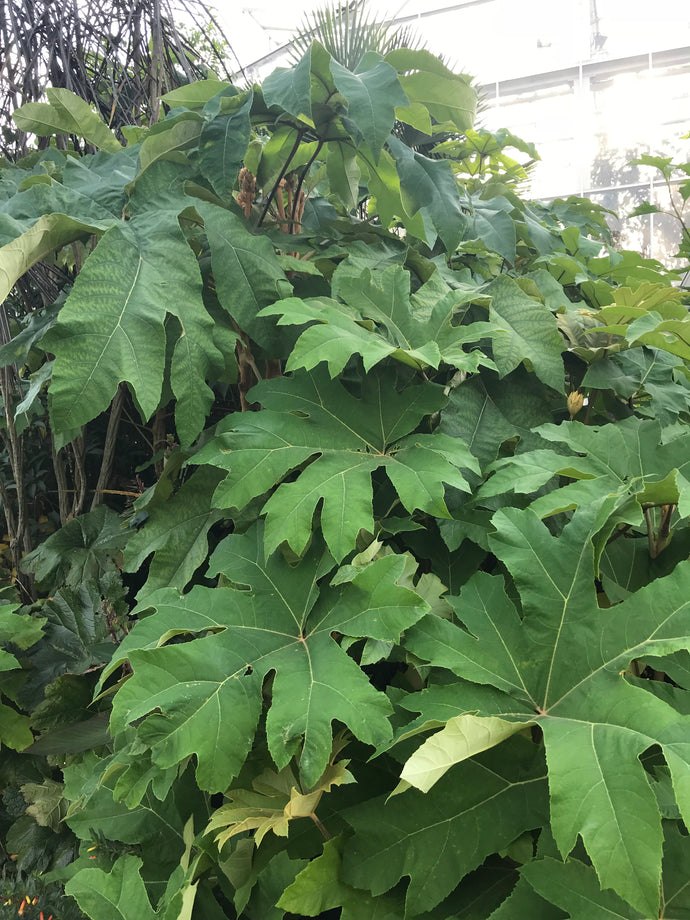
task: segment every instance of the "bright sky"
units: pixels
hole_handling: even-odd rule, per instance
[[[453,64],[487,82],[566,67],[589,58],[591,32],[596,31],[606,37],[600,57],[610,58],[690,45],[690,4],[685,0],[551,0],[444,0],[369,0],[370,11],[378,17],[410,18],[432,51],[441,54]],[[284,44],[302,21],[304,11],[327,5],[316,0],[258,0],[240,9],[232,0],[217,0],[217,5],[233,48],[245,67]]]

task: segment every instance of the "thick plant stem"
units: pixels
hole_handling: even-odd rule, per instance
[[[58,502],[61,524],[63,525],[82,512],[86,496],[85,449],[85,429],[83,428],[79,436],[58,451],[52,436],[51,449],[54,472],[58,489]],[[67,467],[71,468],[73,488],[69,488],[69,481],[67,473]]]
[[[4,404],[6,428],[2,440],[10,461],[10,465],[15,486],[14,493],[14,514],[6,485],[3,484],[2,497],[8,529],[10,552],[13,565],[16,571],[16,584],[29,602],[35,599],[33,576],[20,572],[21,557],[32,550],[27,509],[26,494],[24,484],[24,447],[23,440],[17,432],[15,424],[12,378],[13,367],[5,367],[0,372],[0,393]]]
[[[309,816],[317,827],[325,840],[331,840],[331,835],[325,827],[321,821],[313,811]]]
[[[71,446],[73,455],[73,472],[74,488],[72,509],[70,517],[73,518],[79,515],[83,511],[86,495],[85,448],[85,428],[82,428],[81,434],[71,442]]]
[[[281,187],[281,183],[288,171],[290,163],[297,152],[303,136],[303,132],[298,132],[294,145],[284,164],[278,177],[274,185],[266,199],[258,224],[261,226],[270,208],[271,203]]]
[[[165,407],[161,407],[156,412],[153,418],[152,431],[152,452],[154,456],[160,451],[164,450],[167,444],[167,428],[166,423],[167,415],[167,411]],[[165,462],[163,457],[155,461],[154,467],[157,478],[160,478],[163,472]]]
[[[54,473],[57,485],[58,501],[59,512],[61,525],[63,525],[67,522],[69,513],[69,486],[65,467],[59,452],[56,448],[53,434],[51,432],[51,453]]]
[[[238,386],[241,412],[250,411],[251,406],[246,397],[247,392],[251,388],[254,376],[260,379],[252,351],[249,338],[234,321],[232,322],[239,337],[236,346],[236,355],[238,366]],[[244,167],[239,174],[240,191],[238,201],[246,218],[250,219],[256,188],[255,176]],[[266,212],[265,210],[262,219]]]
[[[91,510],[95,509],[103,500],[104,493],[111,478],[114,465],[117,437],[124,399],[124,387],[121,383],[112,402],[106,434],[100,471],[91,505]]]
[[[150,73],[149,77],[151,90],[150,96],[151,104],[150,124],[154,124],[159,120],[160,104],[160,98],[162,90],[162,74],[163,62],[162,58],[163,50],[161,11],[160,0],[154,0],[151,30],[151,52]]]

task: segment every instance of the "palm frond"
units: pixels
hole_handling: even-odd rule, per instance
[[[391,20],[377,21],[368,10],[365,0],[353,0],[345,5],[319,8],[305,15],[302,23],[291,39],[291,57],[294,62],[300,59],[314,40],[318,40],[329,52],[334,59],[353,72],[367,52],[374,51],[384,55],[390,50],[397,47],[423,47],[423,41],[410,27],[396,28]]]

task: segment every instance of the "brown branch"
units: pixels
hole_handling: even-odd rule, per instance
[[[106,487],[111,478],[113,470],[118,432],[125,392],[124,385],[120,384],[112,403],[104,442],[103,455],[99,475],[91,505],[92,511],[103,501],[102,495],[108,491]]]
[[[56,451],[54,435],[51,430],[51,453],[55,478],[57,483],[58,505],[61,525],[67,523],[69,513],[68,496],[72,492],[68,485],[68,481],[65,467],[61,456],[60,455],[61,451]]]
[[[74,495],[70,517],[71,519],[77,516],[82,512],[86,496],[87,486],[85,468],[85,438],[86,428],[82,427],[81,434],[72,441],[70,446],[72,450],[73,458],[73,469]]]
[[[280,187],[280,183],[284,178],[289,168],[289,166],[296,153],[301,143],[304,132],[298,130],[296,139],[292,149],[289,154],[283,166],[276,182],[270,192],[266,200],[265,204],[258,222],[259,227],[262,224],[269,210],[272,201],[276,193]]]

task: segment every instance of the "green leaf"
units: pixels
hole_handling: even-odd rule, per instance
[[[556,860],[548,858],[527,863],[520,872],[539,895],[566,911],[572,920],[641,920],[645,915],[633,909],[612,891],[601,891],[596,874],[592,868],[576,860],[561,863]]]
[[[403,196],[395,160],[385,148],[381,151],[378,162],[374,161],[373,155],[361,145],[358,151],[358,161],[369,192],[374,197],[369,203],[369,211],[377,214],[384,227],[391,228],[402,224],[408,235],[432,244],[435,238],[433,231],[429,240],[422,213],[410,214]]]
[[[687,867],[690,856],[690,839],[681,829],[680,823],[674,822],[666,822],[664,826],[664,849],[662,891],[662,907],[663,915],[670,918],[677,917],[681,920],[685,920],[690,914],[690,887],[688,883]]]
[[[163,770],[196,753],[198,782],[202,789],[221,790],[236,776],[251,746],[262,704],[262,684],[268,674],[274,672],[272,699],[266,723],[269,750],[279,769],[287,765],[300,739],[304,739],[299,762],[304,783],[311,787],[323,772],[331,753],[331,722],[337,718],[365,743],[378,744],[390,735],[389,704],[332,637],[337,634],[397,641],[402,631],[422,616],[428,606],[413,592],[395,583],[403,574],[405,560],[398,556],[383,557],[344,586],[317,588],[315,582],[333,563],[315,544],[295,569],[278,556],[264,558],[261,530],[255,528],[246,535],[228,537],[224,544],[229,564],[222,569],[233,583],[251,585],[251,592],[222,588],[195,588],[182,598],[169,588],[155,593],[145,602],[158,612],[142,619],[122,643],[110,669],[128,657],[134,673],[115,696],[112,725],[115,735],[134,721],[143,720],[137,729],[138,739],[149,748],[154,762]],[[194,640],[174,645],[163,645],[174,634]]]
[[[222,305],[244,331],[263,347],[280,354],[282,343],[273,323],[265,319],[257,319],[257,313],[261,308],[287,294],[291,288],[268,237],[252,234],[244,221],[229,211],[207,204],[197,204],[197,208],[202,216],[211,249],[211,259],[217,294]]]
[[[144,883],[139,872],[143,862],[140,858],[128,855],[118,858],[109,874],[98,868],[81,869],[67,884],[65,890],[93,920],[155,920],[157,915],[151,906]]]
[[[186,168],[159,160],[137,179],[132,199],[133,218],[109,229],[83,267],[56,324],[43,342],[56,356],[51,389],[51,419],[58,430],[76,428],[106,409],[122,380],[130,384],[146,420],[159,406],[166,366],[166,314],[177,316],[181,329],[174,346],[169,378],[177,401],[175,419],[181,443],[189,444],[201,429],[214,395],[204,381],[220,357],[212,338],[213,322],[201,298],[201,277],[197,261],[178,224],[178,215],[189,201],[180,189]]]
[[[333,294],[343,302],[321,298],[310,301],[287,300],[278,302],[262,311],[262,315],[283,315],[280,324],[303,324],[316,320],[300,337],[287,365],[288,369],[300,367],[311,369],[324,360],[328,362],[331,377],[340,373],[353,353],[362,354],[366,371],[389,355],[415,368],[430,366],[437,368],[443,356],[450,363],[461,362],[468,358],[462,347],[463,342],[477,339],[482,334],[469,327],[453,327],[452,320],[456,309],[473,296],[473,292],[436,289],[435,302],[431,310],[415,308],[410,298],[410,275],[398,266],[390,266],[382,272],[371,273],[369,269],[353,274],[349,265],[334,274]]]
[[[46,621],[44,617],[35,617],[27,614],[15,613],[16,605],[5,605],[0,608],[0,645],[10,643],[23,650],[27,649],[38,641],[43,636],[43,627]]]
[[[406,761],[401,774],[401,781],[426,792],[454,765],[496,745],[534,723],[521,723],[511,722],[495,717],[478,717],[471,713],[465,713],[448,720],[444,727],[430,738]]]
[[[57,317],[58,307],[54,305],[43,310],[37,310],[32,313],[26,326],[7,343],[0,347],[0,368],[11,364],[24,365],[27,361],[29,354],[36,343],[56,321]]]
[[[223,201],[229,202],[250,138],[250,114],[253,101],[253,93],[250,89],[243,102],[243,96],[235,97],[241,104],[232,113],[218,115],[203,127],[199,143],[199,164],[201,172],[210,182],[214,190]]]
[[[104,150],[117,153],[121,148],[121,144],[101,119],[86,102],[67,89],[48,87],[45,92],[49,100],[48,104],[34,102],[26,103],[14,112],[13,117],[20,130],[40,136],[49,136],[55,134],[73,134]]]
[[[194,462],[211,464],[227,470],[229,475],[216,489],[214,501],[220,507],[241,508],[279,483],[278,488],[266,503],[266,552],[271,552],[284,540],[300,555],[311,537],[313,514],[322,500],[321,527],[330,550],[339,561],[354,548],[359,530],[373,531],[372,473],[383,465],[408,511],[418,508],[440,516],[449,516],[444,501],[444,482],[466,491],[470,488],[457,467],[476,468],[476,462],[463,443],[440,435],[411,434],[425,415],[437,410],[445,401],[441,390],[430,384],[395,392],[390,377],[367,378],[361,399],[354,398],[338,381],[334,381],[320,368],[314,372],[264,381],[250,392],[265,408],[259,413],[234,414],[218,427],[216,437],[197,454]],[[280,481],[312,457],[314,461],[289,482]]]
[[[482,466],[495,459],[502,444],[508,440],[518,436],[523,450],[538,439],[531,430],[552,419],[550,395],[535,377],[520,366],[501,382],[493,375],[484,375],[471,378],[452,391],[449,404],[442,413],[440,431],[452,437],[458,437],[465,441]]]
[[[486,291],[491,295],[490,320],[494,327],[502,333],[493,337],[493,357],[502,378],[524,361],[541,381],[555,390],[562,392],[564,385],[564,370],[561,355],[564,350],[564,343],[558,330],[555,317],[546,306],[526,295],[515,281],[502,274],[487,286]]]
[[[563,475],[575,481],[536,499],[530,507],[542,517],[587,503],[606,493],[618,496],[620,505],[629,497],[633,499],[641,519],[641,504],[679,504],[682,517],[690,514],[690,461],[688,457],[689,436],[683,435],[663,445],[660,422],[632,417],[611,426],[587,426],[575,420],[558,425],[543,425],[536,430],[545,441],[566,445],[573,453],[564,454],[543,450],[529,452],[516,456],[507,464],[499,461],[495,466],[497,472],[480,491],[480,495],[500,494],[504,488],[512,488],[517,492],[533,493],[555,475]]]
[[[644,347],[631,349],[590,365],[581,386],[599,389],[612,389],[619,395],[626,399],[647,394],[651,401],[651,408],[663,427],[670,424],[687,411],[690,400],[690,390],[687,379],[680,372],[681,359],[664,351]]]
[[[153,131],[146,137],[141,145],[139,155],[141,172],[145,171],[155,162],[161,159],[174,159],[176,154],[189,148],[198,146],[199,139],[203,125],[201,117],[190,112],[168,120],[156,126],[159,130]]]
[[[17,281],[35,264],[52,252],[73,241],[92,233],[98,232],[104,228],[101,221],[86,222],[61,214],[48,214],[38,218],[29,228],[0,248],[0,302],[6,298]]]
[[[262,311],[262,315],[281,315],[280,325],[300,325],[313,322],[300,336],[287,364],[288,370],[300,367],[310,369],[327,360],[331,377],[342,372],[353,353],[361,354],[367,371],[388,356],[414,368],[438,367],[441,361],[463,370],[474,371],[481,364],[493,367],[493,362],[480,351],[466,352],[463,346],[478,340],[489,331],[489,324],[454,325],[454,318],[463,305],[477,296],[476,288],[453,290],[434,278],[411,296],[409,274],[399,266],[388,266],[383,271],[359,270],[348,262],[334,273],[332,291],[342,302],[324,298],[302,301],[292,298],[276,303]]]
[[[395,69],[385,61],[381,61],[371,68],[362,72],[353,73],[333,59],[329,65],[336,87],[348,102],[348,119],[352,120],[361,133],[364,140],[371,149],[376,160],[393,127],[395,119],[395,107],[408,105],[408,98],[403,90]]]
[[[461,878],[480,865],[489,854],[505,847],[523,832],[540,824],[545,817],[547,795],[544,764],[535,755],[533,746],[526,742],[507,742],[511,755],[498,758],[495,751],[457,766],[426,794],[413,790],[389,800],[382,798],[367,801],[347,811],[345,817],[355,830],[355,835],[344,856],[345,881],[379,895],[393,887],[404,876],[411,878],[406,897],[406,916],[412,916],[436,905],[453,890]]]
[[[220,92],[228,88],[229,84],[214,78],[204,79],[177,88],[167,93],[161,97],[161,101],[166,105],[172,108],[200,109]]]
[[[489,916],[488,920],[522,920],[526,917],[538,918],[538,920],[564,920],[568,915],[554,905],[541,898],[535,891],[524,879],[520,879],[511,893],[493,913]]]
[[[45,615],[44,640],[33,649],[29,658],[33,669],[20,692],[20,700],[34,706],[42,698],[45,686],[62,674],[83,674],[108,662],[114,651],[116,625],[108,623],[101,594],[92,581],[86,581],[76,589],[63,588],[43,604],[42,611]]]
[[[163,777],[163,783],[154,783],[150,790],[133,787],[132,772],[122,771],[128,759],[120,752],[108,758],[99,758],[91,751],[78,758],[72,758],[63,770],[65,782],[64,794],[70,805],[65,822],[80,840],[93,842],[94,832],[108,840],[131,844],[141,844],[149,866],[153,863],[165,867],[168,874],[173,870],[185,848],[184,829],[188,815],[199,806],[200,794],[187,774],[176,781],[175,788],[170,787],[177,776]],[[135,745],[136,754],[133,758],[138,769],[145,770],[150,767],[150,762],[140,745]]]
[[[360,171],[354,147],[350,142],[334,142],[328,145],[326,157],[326,164],[329,183],[333,192],[338,195],[348,209],[353,208],[359,200]]]
[[[510,265],[515,264],[517,239],[516,223],[512,215],[514,205],[504,197],[495,197],[485,200],[464,190],[461,194],[461,202],[467,218],[467,225],[460,251],[465,251],[472,254],[477,253],[486,257],[493,252],[501,256],[504,261]],[[500,267],[497,263],[491,274],[495,274]]]
[[[492,684],[511,695],[500,707],[489,701],[478,714],[526,723],[536,721],[543,730],[549,774],[552,828],[560,853],[566,857],[581,835],[603,887],[612,888],[638,910],[657,913],[661,865],[661,825],[656,801],[638,757],[649,747],[660,744],[672,772],[677,800],[683,815],[690,807],[686,791],[690,759],[682,741],[689,718],[625,679],[626,669],[634,659],[663,649],[663,654],[690,647],[690,620],[686,600],[690,584],[690,566],[683,564],[616,607],[601,611],[596,602],[593,538],[609,515],[615,497],[579,510],[558,538],[550,536],[533,511],[502,510],[493,517],[497,532],[488,539],[493,551],[511,573],[522,602],[522,621],[503,592],[501,579],[477,574],[462,591],[455,610],[470,632],[441,620],[431,623],[428,618],[407,633],[406,643],[414,654],[448,668],[468,680]],[[481,610],[491,610],[491,618],[482,621]]]
[[[90,719],[45,732],[27,749],[28,753],[46,756],[47,755],[79,753],[108,745],[111,740],[107,730],[108,718],[106,713],[100,713]]]
[[[294,67],[286,68],[277,68],[263,81],[262,90],[265,103],[269,108],[277,107],[297,118],[304,116],[311,117],[311,85],[312,49],[309,50]]]
[[[419,71],[451,78],[455,77],[467,83],[468,79],[465,75],[457,75],[444,64],[442,58],[423,48],[398,47],[391,50],[385,56],[385,60],[393,66],[397,72],[402,74],[412,71]]]
[[[464,75],[447,75],[420,70],[421,71],[400,76],[400,83],[411,103],[418,102],[424,104],[433,118],[440,123],[449,122],[461,132],[473,127],[477,102],[476,94]]]
[[[413,214],[421,210],[426,220],[432,223],[448,252],[454,252],[466,231],[468,220],[462,207],[456,179],[450,161],[432,159],[412,150],[396,138],[391,137],[389,147],[395,159],[400,179],[401,191],[407,204],[409,213]]]
[[[428,109],[422,103],[416,102],[403,107],[396,107],[395,112],[396,120],[408,124],[422,133],[430,136],[432,133],[432,124],[430,115]]]
[[[32,743],[33,737],[30,727],[30,720],[28,716],[20,713],[15,709],[0,702],[0,744],[18,751],[22,751]]]
[[[33,573],[39,582],[48,582],[52,590],[63,584],[77,587],[84,583],[98,582],[114,569],[113,557],[121,551],[127,541],[127,534],[118,515],[105,505],[100,505],[93,511],[74,518],[54,533],[23,559],[22,566],[24,571]]]
[[[206,558],[208,553],[207,535],[211,527],[221,516],[221,512],[211,506],[211,498],[214,490],[222,476],[219,471],[207,468],[196,471],[175,495],[167,500],[147,505],[148,519],[136,534],[130,538],[125,549],[123,566],[125,571],[136,572],[140,570],[148,556],[155,554],[150,564],[147,581],[141,591],[143,595],[161,587],[174,586],[182,593],[196,571]]]
[[[342,907],[341,920],[361,920],[365,917],[380,920],[397,920],[405,908],[399,898],[393,895],[372,896],[368,892],[354,888],[341,880],[341,865],[345,842],[341,836],[325,842],[322,854],[308,864],[282,894],[278,904],[282,908],[293,913],[310,917],[320,916],[325,911]]]

